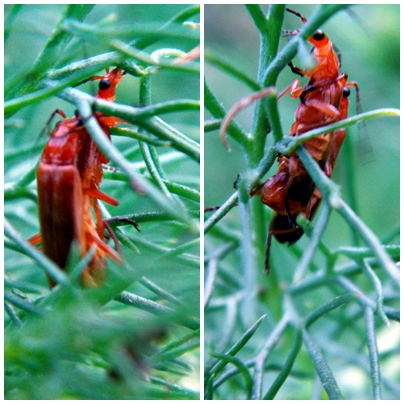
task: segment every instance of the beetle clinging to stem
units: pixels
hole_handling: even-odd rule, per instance
[[[339,59],[329,38],[320,30],[316,30],[307,40],[314,46],[313,53],[316,64],[314,68],[305,70],[299,68],[289,62],[289,66],[293,72],[303,77],[308,77],[309,81],[304,87],[299,87],[300,82],[297,78],[283,91],[277,96],[278,100],[289,92],[291,97],[300,99],[290,131],[290,136],[296,137],[314,129],[334,123],[347,117],[349,101],[349,87],[355,87],[358,101],[359,97],[359,90],[356,82],[348,82],[346,73],[341,73]],[[288,242],[290,246],[300,239],[303,233],[302,228],[297,224],[296,219],[299,214],[303,214],[307,219],[312,220],[321,201],[321,195],[319,191],[297,155],[295,150],[289,156],[279,155],[278,172],[264,183],[252,191],[252,195],[258,194],[262,190],[261,197],[262,202],[272,208],[275,212],[269,226],[265,264],[265,269],[269,273],[269,256],[272,235],[281,243]],[[335,131],[304,141],[303,145],[328,177],[332,173],[335,162],[345,136],[345,129]],[[221,136],[223,143],[227,145],[225,138],[226,129],[231,119],[244,107],[272,93],[274,88],[268,88],[260,91],[242,100],[233,107],[223,121],[221,129]],[[307,20],[300,14],[292,10],[286,10],[299,17],[304,24]],[[288,37],[297,35],[300,31],[287,32]]]
[[[295,119],[290,130],[290,136],[299,136],[310,130],[331,124],[347,117],[349,92],[348,87],[355,87],[358,95],[358,87],[356,83],[347,81],[347,74],[340,71],[340,63],[337,55],[330,40],[321,30],[317,30],[307,39],[314,47],[313,54],[317,64],[312,70],[303,70],[296,67],[290,62],[289,66],[293,72],[309,79],[308,83],[303,87],[299,87],[299,79],[294,80],[288,88],[279,95],[278,100],[289,91],[292,98],[300,98],[300,103],[295,112]],[[289,156],[280,156],[279,161],[278,172],[272,177],[266,181],[262,188],[261,201],[275,211],[269,227],[265,265],[265,270],[269,272],[269,258],[270,244],[272,235],[281,243],[287,242],[291,245],[297,241],[303,233],[302,229],[296,222],[297,214],[302,213],[307,219],[312,220],[321,200],[321,195],[294,150]],[[335,131],[304,141],[303,145],[323,170],[330,176],[345,135],[345,130]],[[286,9],[296,15],[306,24],[306,19],[294,10]],[[295,35],[300,31],[294,31],[290,35]]]
[[[264,183],[260,188],[262,188],[261,200],[275,211],[269,226],[266,251],[265,264],[266,271],[269,272],[269,255],[272,235],[281,243],[287,242],[291,245],[298,241],[302,235],[303,231],[296,221],[298,215],[301,214],[307,219],[312,221],[318,209],[322,199],[321,193],[315,186],[311,178],[298,158],[294,156],[295,160],[291,162],[291,157],[281,156],[279,161],[278,172]],[[320,162],[320,165],[327,176],[331,176],[336,159],[346,134],[346,129],[339,129],[334,132],[319,136],[329,140],[326,159]],[[340,105],[340,119],[345,119],[347,116],[349,103],[348,98],[350,93],[348,88],[345,88]],[[290,173],[291,169],[290,164],[297,164],[293,167],[292,178]]]
[[[102,165],[109,161],[99,149],[88,133],[81,119],[78,115],[68,119],[62,111],[56,110],[64,119],[57,124],[45,146],[37,172],[38,199],[40,228],[40,234],[31,238],[30,243],[35,244],[41,242],[44,253],[63,269],[66,263],[71,246],[74,241],[78,244],[81,256],[85,255],[94,244],[95,252],[88,266],[82,273],[82,278],[85,285],[93,287],[102,284],[106,277],[105,258],[108,257],[116,262],[122,261],[119,254],[104,242],[104,223],[98,203],[98,199],[112,205],[118,205],[118,201],[100,190],[99,186],[103,176]],[[116,87],[124,73],[119,68],[115,68],[104,76],[95,76],[92,80],[100,80],[98,93],[95,97],[111,102],[115,100]],[[122,121],[121,120],[96,111],[94,116],[107,137],[110,138],[109,129]],[[95,214],[96,221],[94,222],[92,210]],[[54,286],[53,280],[49,280],[51,285]]]

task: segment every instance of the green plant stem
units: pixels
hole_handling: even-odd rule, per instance
[[[325,229],[329,219],[331,211],[329,204],[324,204],[321,208],[318,218],[318,220],[312,233],[310,239],[310,244],[306,249],[300,261],[295,270],[293,282],[298,284],[303,278],[304,272],[308,267],[316,251],[321,240],[321,237]]]
[[[24,300],[21,298],[12,293],[5,291],[4,296],[5,304],[9,305],[10,308],[13,307],[12,311],[13,311],[16,322],[20,321],[21,325],[21,321],[16,314],[14,307],[15,306],[29,313],[38,314],[36,315],[42,314],[42,310],[41,310],[33,304]]]
[[[208,304],[212,294],[217,273],[219,260],[217,259],[219,258],[213,258],[208,261],[210,262],[209,263],[205,271],[204,293],[204,306],[205,308]]]
[[[90,66],[85,69],[77,71],[67,77],[57,81],[44,80],[44,81],[39,83],[44,86],[34,91],[24,94],[17,98],[7,100],[4,104],[4,113],[6,117],[16,112],[20,109],[33,103],[48,99],[51,96],[57,94],[62,90],[81,82],[96,74],[100,69],[109,65],[111,59],[108,59],[108,64],[105,60],[105,66],[102,64],[95,65]],[[43,84],[45,82],[49,85]]]
[[[341,254],[354,259],[363,259],[367,258],[372,257],[372,250],[366,247],[337,247],[333,252],[333,254],[337,255]],[[393,257],[397,257],[397,260],[400,254],[400,246],[396,245],[383,245],[383,247],[387,253]]]
[[[369,306],[373,311],[377,311],[377,303],[370,298],[365,295],[365,293],[346,277],[342,276],[336,276],[335,280],[343,289],[350,293],[355,293],[358,299],[358,303],[361,307],[363,311]]]
[[[50,70],[47,75],[47,78],[53,81],[57,81],[78,73],[80,71],[84,73],[87,69],[95,70],[95,73],[89,74],[82,81],[87,81],[94,74],[107,68],[115,65],[122,68],[126,65],[127,62],[123,61],[121,56],[116,52],[107,52],[74,62],[60,68]],[[143,73],[138,66],[137,74],[134,76],[141,76]],[[131,63],[132,71],[134,70],[133,62]],[[76,86],[78,82],[77,82],[72,86]]]
[[[341,393],[333,375],[320,349],[315,341],[308,331],[305,328],[303,331],[303,338],[305,345],[312,360],[315,368],[323,386],[330,400],[342,399]]]
[[[324,304],[317,309],[311,312],[304,320],[305,327],[308,329],[313,323],[322,317],[326,314],[345,304],[349,303],[357,299],[357,296],[353,293],[346,293],[346,294],[338,296],[332,299],[328,302]]]
[[[189,224],[192,228],[193,226],[187,213],[172,200],[167,200],[155,186],[137,174],[134,173],[129,163],[124,159],[122,155],[109,140],[99,126],[97,121],[92,115],[92,111],[90,105],[84,100],[80,99],[76,99],[77,105],[81,116],[88,117],[85,121],[86,128],[101,151],[123,171],[127,175],[130,180],[132,187],[140,192],[145,192],[157,203],[165,210],[171,213],[175,218]]]
[[[194,400],[198,400],[199,398],[199,393],[190,389],[178,385],[167,381],[158,377],[151,376],[153,377],[150,377],[150,383],[160,385],[164,387],[164,391],[176,392],[173,398],[177,395],[178,395],[178,399]]]
[[[256,169],[246,174],[249,178],[248,182],[250,191],[252,191],[273,164],[276,158],[277,154],[275,147],[270,147]],[[233,207],[237,205],[238,201],[238,191],[235,191],[220,207],[220,208],[205,221],[205,234],[229,212]]]
[[[151,176],[162,192],[166,197],[170,199],[172,198],[172,194],[171,194],[163,181],[163,170],[153,147],[144,142],[140,142],[140,146],[143,157],[149,172]],[[151,75],[146,75],[141,78],[141,81],[139,95],[139,102],[141,106],[148,106],[151,102]]]
[[[175,148],[189,156],[198,163],[200,162],[200,148],[198,144],[191,139],[187,138],[178,131],[174,130],[167,123],[156,117],[148,120],[139,120],[133,119],[132,122],[136,123],[141,127],[153,134],[162,139],[170,142],[173,148]],[[138,122],[133,122],[135,120]]]
[[[54,30],[44,47],[33,64],[30,70],[25,73],[23,77],[19,79],[18,83],[8,90],[6,92],[9,98],[29,92],[35,87],[37,83],[43,76],[43,72],[54,66],[58,59],[62,48],[65,46],[72,37],[70,33],[65,32],[62,27],[63,23],[69,19],[80,21],[84,19],[95,5],[86,5],[72,4],[70,5],[66,5],[64,11],[62,12]]]
[[[390,257],[386,252],[378,239],[374,234],[359,218],[350,208],[345,202],[341,201],[341,207],[336,209],[345,219],[350,226],[355,227],[365,243],[371,248],[379,262],[381,266],[396,284],[399,284],[399,272],[396,266]]]
[[[229,356],[234,356],[250,339],[255,333],[257,329],[261,324],[265,317],[265,315],[257,320],[242,336],[225,354],[226,356],[231,355]],[[222,360],[218,361],[213,362],[209,367],[205,367],[205,386],[211,386],[213,382],[214,376],[220,373],[226,365],[227,362]]]
[[[206,133],[218,130],[220,129],[222,123],[222,119],[210,119],[204,122],[204,133]]]
[[[256,296],[257,298],[256,281],[257,274],[256,267],[257,254],[253,242],[253,238],[251,216],[249,197],[249,188],[247,183],[243,178],[240,182],[239,197],[240,214],[241,224],[240,224],[242,236],[240,243],[243,274],[243,287],[244,295],[241,304],[241,316],[244,323],[247,323],[250,318],[257,312],[257,306]]]
[[[261,27],[260,32],[260,56],[258,70],[258,82],[262,88],[270,87],[265,85],[265,75],[267,67],[275,58],[277,54],[279,46],[279,41],[283,22],[285,5],[271,5],[269,8],[269,14],[265,21],[260,22]],[[270,102],[273,106],[276,101],[276,95],[272,94],[266,101],[262,100],[258,102],[255,108],[252,127],[253,136],[255,140],[254,155],[254,160],[262,158],[265,142],[266,134],[269,130],[267,119],[267,111],[272,115],[269,119],[271,123],[271,129],[276,137],[282,133],[277,115],[277,108],[270,108],[270,110],[265,110],[265,102]],[[249,8],[250,14],[254,10],[256,14],[255,19],[261,20],[264,15],[259,13],[258,10]],[[280,135],[279,140],[283,137]],[[254,14],[251,16],[254,18]]]
[[[346,128],[367,120],[383,117],[399,117],[401,112],[397,109],[389,108],[383,108],[376,110],[365,112],[329,125],[324,126],[308,131],[301,135],[294,137],[288,137],[282,140],[281,146],[277,148],[280,153],[288,155],[305,141],[319,136],[323,134],[333,132],[339,129]]]
[[[383,303],[383,291],[381,282],[367,261],[368,260],[363,260],[363,267],[365,271],[366,276],[368,277],[372,284],[374,288],[377,295],[377,305],[376,303],[377,310],[376,310],[379,315],[386,325],[390,326],[390,323],[388,319],[384,310]]]
[[[169,343],[164,347],[160,351],[159,355],[163,356],[164,355],[169,355],[178,348],[181,348],[184,344],[197,338],[199,338],[200,334],[200,330],[198,329],[199,330],[192,331],[183,337],[179,339]]]
[[[158,296],[168,301],[178,305],[183,305],[183,301],[182,303],[177,297],[163,289],[147,278],[143,276],[138,282]]]
[[[137,108],[118,104],[95,98],[74,89],[67,89],[61,93],[61,98],[74,103],[79,98],[91,103],[94,108],[98,111],[121,118],[132,123],[139,123],[139,120],[151,118],[156,115],[184,111],[199,111],[200,104],[199,101],[191,100],[179,100],[169,101]],[[191,143],[195,144],[195,142],[188,140]]]
[[[194,330],[200,328],[199,320],[193,317],[187,316],[181,316],[177,315],[176,311],[172,309],[154,302],[151,300],[136,295],[132,293],[127,292],[123,292],[115,298],[115,300],[151,313],[164,318],[168,318],[172,320],[177,323]]]
[[[350,132],[347,128],[346,133],[347,135],[342,146],[341,160],[341,164],[343,172],[343,180],[346,197],[347,202],[356,213],[359,213],[358,208],[357,189],[356,188],[357,181],[355,169],[355,161],[354,157],[355,153],[355,148],[352,136],[350,136]],[[350,229],[351,231],[352,244],[357,247],[360,243],[360,239],[354,229]]]
[[[7,15],[4,20],[4,44],[6,45],[7,42],[10,34],[12,31],[12,27],[14,22],[16,18],[20,12],[23,6],[22,4],[14,4]]]
[[[162,140],[153,137],[141,131],[137,131],[132,129],[115,127],[110,129],[111,136],[112,135],[136,139],[143,142],[159,147],[166,147],[171,146],[171,142]]]
[[[236,320],[238,308],[238,299],[233,297],[223,302],[219,302],[218,307],[224,307],[225,311],[225,322],[223,328],[223,333],[220,337],[220,339],[217,344],[215,344],[216,349],[215,350],[219,352],[226,352],[228,344],[232,341],[232,337],[235,329]],[[210,372],[219,362],[215,358],[210,358],[206,363],[204,373],[207,396],[212,397],[213,391],[216,387],[216,383],[217,379],[215,375]],[[214,304],[209,306],[214,308]]]
[[[356,230],[363,240],[372,250],[379,261],[380,265],[395,282],[399,284],[399,273],[394,263],[385,251],[376,236],[371,231],[349,207],[340,197],[336,185],[326,176],[312,157],[303,146],[299,145],[297,151],[299,158],[319,189],[325,201],[331,205],[347,222],[350,226]]]
[[[298,353],[300,351],[302,344],[302,332],[299,328],[295,330],[294,342],[286,361],[284,365],[275,380],[272,384],[267,393],[263,396],[262,400],[273,400],[280,389],[290,374]]]
[[[189,341],[189,335],[181,341],[182,346],[175,348],[171,348],[168,352],[161,354],[161,353],[157,356],[161,360],[168,360],[172,361],[176,358],[183,355],[192,350],[196,350],[200,348],[200,343],[199,334],[197,334],[196,337]],[[176,363],[181,363],[183,367],[188,370],[192,371],[192,367],[185,362],[181,361],[183,362],[176,361]],[[168,351],[165,348],[164,351]]]
[[[266,17],[262,11],[260,5],[256,4],[246,4],[245,6],[254,22],[255,25],[259,31],[262,36],[267,36],[267,26],[268,26]]]
[[[265,80],[266,70],[276,56],[282,27],[284,10],[285,5],[270,5],[268,17],[264,15],[259,6],[255,5],[247,5],[247,9],[255,23],[257,24],[260,34],[260,51],[257,80],[261,88],[273,86],[266,86]],[[276,94],[274,90],[266,99],[257,102],[254,111],[252,126],[252,134],[253,142],[250,147],[245,147],[245,152],[247,156],[247,162],[249,170],[255,170],[264,156],[264,150],[267,133],[270,129],[275,133],[279,133],[280,124],[276,128],[275,123],[281,121],[276,116],[277,112],[276,105]],[[265,243],[267,231],[266,223],[262,219],[264,216],[264,206],[257,198],[251,202],[252,228],[254,254],[251,255],[251,265],[256,273],[258,268],[263,268],[262,257],[265,257]],[[279,287],[270,280],[272,290],[271,299],[274,308],[280,306],[274,302],[280,302]],[[265,109],[265,105],[268,103],[275,103],[275,108]],[[269,128],[267,111],[273,116],[269,119],[272,128]],[[242,239],[250,236],[242,233]],[[256,181],[252,180],[252,185],[256,185]],[[250,178],[254,176],[255,172]]]
[[[165,38],[169,39],[198,40],[199,36],[197,32],[182,24],[173,24],[165,30],[158,30],[158,24],[147,23],[145,27],[140,24],[122,24],[118,27],[109,27],[94,25],[73,20],[67,20],[63,22],[63,30],[90,40],[95,39],[102,41],[111,37],[111,35],[120,36],[146,37],[154,42]]]
[[[251,393],[253,381],[250,373],[247,366],[245,366],[244,362],[237,358],[232,356],[220,354],[213,353],[210,355],[214,358],[220,359],[232,364],[237,368],[240,374],[244,377],[246,385],[245,389],[246,393],[246,399],[249,400],[251,399]]]
[[[380,371],[379,358],[377,346],[376,333],[374,319],[374,314],[371,308],[367,307],[365,310],[366,328],[367,336],[367,340],[369,355],[369,359],[371,372],[371,376],[373,396],[374,400],[381,400],[381,386]]]
[[[185,22],[187,19],[191,18],[200,13],[200,4],[195,4],[197,5],[192,5],[188,8],[180,12],[161,27],[159,31],[164,31],[168,29],[172,25]],[[143,49],[155,43],[157,39],[153,38],[141,38],[136,40],[131,44],[136,46],[137,49]]]
[[[205,234],[228,213],[233,207],[237,205],[238,201],[238,191],[235,191],[229,199],[223,204],[222,204],[220,208],[205,221],[204,230]]]
[[[5,235],[10,239],[14,241],[22,251],[37,262],[45,271],[48,276],[58,284],[68,284],[69,282],[67,277],[65,273],[54,263],[26,241],[10,224],[7,219],[5,219],[4,226],[5,231]]]
[[[199,160],[199,145],[194,141],[184,136],[167,129],[158,119],[153,117],[159,114],[189,110],[195,110],[199,111],[199,102],[192,100],[184,100],[170,101],[141,108],[130,107],[109,102],[92,97],[78,90],[70,88],[66,88],[60,95],[60,97],[78,106],[79,102],[89,104],[95,109],[106,114],[121,118],[126,121],[134,123],[171,142],[174,147],[187,154],[198,162]],[[48,89],[47,90],[49,96],[49,91],[58,90],[54,92],[60,91],[60,84],[47,80]]]
[[[290,317],[287,312],[281,319],[276,326],[265,343],[263,347],[255,358],[254,363],[255,361],[254,369],[255,367],[254,381],[252,395],[252,399],[257,400],[262,399],[262,383],[264,371],[264,364],[269,354],[274,348],[276,344],[281,340],[281,336],[284,332],[290,321]]]
[[[135,49],[123,42],[118,40],[113,40],[109,45],[124,57],[127,58],[131,58],[142,64],[149,66],[155,66],[161,68],[191,73],[199,75],[200,72],[198,68],[187,65],[175,64],[171,62],[157,62],[153,60],[148,53]]]
[[[14,306],[6,301],[4,303],[5,310],[7,314],[10,318],[15,326],[19,327],[22,325],[22,321],[18,315],[18,314]],[[5,292],[4,295],[5,297]]]

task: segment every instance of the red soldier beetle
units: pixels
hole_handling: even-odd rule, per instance
[[[289,91],[292,98],[300,98],[300,103],[295,113],[295,119],[290,131],[290,136],[299,136],[308,131],[336,122],[347,117],[349,103],[348,99],[349,91],[346,87],[355,87],[358,95],[358,87],[356,83],[347,81],[347,75],[340,72],[340,62],[329,39],[321,30],[317,30],[308,40],[314,45],[314,56],[317,65],[311,70],[302,70],[289,63],[293,72],[310,79],[305,87],[299,87],[299,80],[294,80],[290,86],[278,96],[278,100]],[[293,244],[304,234],[302,228],[296,224],[297,214],[302,213],[307,219],[312,220],[321,201],[321,195],[295,152],[289,156],[280,156],[279,161],[278,172],[261,186],[262,190],[261,199],[263,203],[271,207],[275,212],[269,227],[265,265],[265,270],[269,272],[269,253],[272,234],[279,242]],[[325,172],[327,176],[331,175],[337,156],[345,136],[345,130],[341,130],[331,133],[327,133],[303,142],[307,150]],[[296,12],[286,9],[290,12],[300,17],[304,24],[307,20]],[[300,31],[294,31],[290,35],[295,35]]]
[[[298,241],[303,234],[303,231],[296,221],[298,214],[302,213],[307,220],[312,221],[321,203],[322,197],[320,191],[314,185],[311,178],[302,165],[299,159],[295,156],[300,174],[296,174],[291,183],[292,184],[287,190],[287,182],[290,181],[289,164],[289,159],[285,156],[281,156],[277,174],[272,177],[263,184],[261,198],[265,204],[269,205],[275,212],[271,220],[269,227],[266,249],[265,262],[265,270],[269,273],[269,257],[272,235],[281,243],[287,242],[291,245]],[[330,144],[326,161],[323,166],[324,173],[329,177],[331,176],[335,163],[346,134],[346,129],[339,129],[332,133]],[[347,87],[343,93],[339,111],[341,120],[347,118],[349,102],[348,97],[350,93]],[[296,196],[296,200],[291,199]]]
[[[118,201],[100,190],[99,185],[103,177],[102,164],[108,163],[108,159],[100,151],[89,135],[80,117],[67,118],[63,112],[56,110],[64,119],[57,123],[44,149],[37,172],[38,201],[39,209],[40,234],[31,238],[30,242],[34,244],[41,242],[44,253],[63,269],[66,265],[67,258],[73,241],[77,242],[82,257],[95,245],[95,253],[89,265],[82,273],[82,278],[85,285],[92,287],[98,286],[104,282],[106,274],[106,256],[116,262],[122,262],[119,254],[104,242],[104,224],[98,203],[99,199],[114,206],[118,205]],[[103,76],[95,76],[92,80],[100,80],[99,89],[96,97],[111,102],[115,100],[116,87],[124,73],[117,68]],[[122,121],[118,118],[112,117],[99,112],[94,112],[95,117],[106,135],[110,138],[109,128]],[[91,207],[94,211],[96,222],[94,222]],[[52,287],[54,286],[53,280],[49,280]]]
[[[98,199],[114,206],[118,206],[118,201],[110,196],[105,194],[100,191],[99,186],[103,176],[102,164],[108,163],[108,159],[101,153],[92,138],[88,134],[85,138],[83,147],[79,154],[77,165],[82,177],[83,192],[91,197],[92,204],[97,218],[97,227],[100,238],[103,238],[103,225],[102,216],[97,201]],[[121,80],[124,74],[121,69],[116,68],[109,72],[108,68],[106,76],[95,76],[91,80],[100,80],[99,85],[99,89],[95,97],[101,99],[112,102],[116,99],[115,95],[117,86]],[[103,114],[97,111],[94,114],[94,115],[105,134],[110,140],[110,135],[109,128],[123,121],[121,119]]]
[[[295,119],[290,131],[290,136],[299,136],[309,131],[338,121],[347,117],[349,103],[348,99],[349,91],[348,87],[355,87],[357,96],[357,105],[359,101],[359,89],[357,83],[347,81],[347,74],[340,72],[340,63],[337,55],[330,40],[321,30],[318,30],[307,40],[314,45],[313,54],[317,64],[313,69],[303,70],[298,68],[291,63],[288,64],[293,72],[309,79],[308,83],[303,87],[299,87],[299,79],[294,80],[277,98],[278,100],[290,91],[291,98],[299,98],[301,102],[295,111]],[[322,196],[298,157],[294,150],[289,156],[279,156],[278,172],[264,183],[252,191],[251,195],[258,194],[261,190],[261,201],[275,211],[269,227],[265,263],[265,269],[269,273],[269,254],[272,235],[281,243],[287,242],[291,245],[298,241],[304,232],[296,222],[298,214],[303,214],[307,219],[312,220],[321,202]],[[331,133],[327,133],[303,142],[307,150],[323,170],[327,176],[331,175],[338,154],[345,137],[345,130],[341,129]],[[247,97],[236,104],[225,117],[221,126],[221,138],[224,145],[228,147],[225,137],[226,130],[229,123],[239,111],[257,100],[274,93],[274,88],[270,87],[262,90]],[[286,10],[300,17],[304,24],[307,20],[294,10]],[[296,30],[288,33],[288,35],[296,35],[300,32]]]

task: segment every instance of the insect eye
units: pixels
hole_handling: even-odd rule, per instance
[[[110,80],[108,79],[102,79],[99,84],[99,89],[101,90],[105,90],[109,88],[111,84]]]
[[[348,98],[350,94],[350,89],[346,87],[345,87],[343,91],[343,97]]]
[[[312,35],[314,36],[312,36],[314,40],[319,41],[323,39],[324,38],[324,34],[323,31],[319,30],[318,30]]]

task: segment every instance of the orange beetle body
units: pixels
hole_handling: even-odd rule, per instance
[[[294,122],[291,127],[290,136],[299,136],[309,131],[338,121],[347,117],[349,101],[348,102],[349,91],[347,87],[357,86],[355,82],[347,82],[347,75],[340,72],[340,64],[337,56],[329,39],[322,31],[318,30],[308,39],[314,46],[315,68],[310,70],[302,70],[288,63],[293,72],[310,79],[305,87],[299,87],[299,80],[295,80],[286,90],[281,93],[278,99],[290,91],[291,97],[295,98],[299,97],[301,102],[296,110]],[[280,156],[277,173],[266,181],[262,187],[261,200],[275,211],[269,227],[265,268],[269,272],[269,251],[272,234],[279,242],[293,244],[302,236],[303,230],[297,225],[296,220],[298,214],[302,214],[309,220],[313,219],[321,201],[321,195],[294,150],[290,156]],[[338,130],[302,142],[307,150],[327,176],[331,175],[339,151],[345,136],[345,130]],[[305,24],[306,19],[292,10],[287,10],[299,16]],[[291,35],[296,35],[299,31],[294,31]]]
[[[100,190],[99,186],[103,176],[102,165],[109,161],[98,148],[88,133],[79,116],[71,118],[65,118],[56,125],[44,149],[37,172],[38,203],[39,209],[40,235],[32,237],[30,241],[35,244],[41,241],[43,252],[59,266],[65,268],[69,252],[73,242],[77,243],[81,255],[88,253],[92,246],[95,245],[95,253],[88,267],[83,272],[82,277],[84,285],[92,287],[98,286],[105,281],[106,273],[106,256],[117,262],[121,261],[119,254],[104,242],[104,227],[98,199],[113,205],[117,205],[118,201]],[[116,87],[122,77],[123,72],[117,68],[105,76],[92,78],[101,80],[97,97],[111,102],[115,100],[115,93]],[[117,118],[111,117],[95,111],[94,115],[106,135],[110,138],[109,128],[114,126],[121,121]],[[92,210],[95,214],[96,222],[94,220]],[[49,279],[51,286],[55,283]],[[64,113],[57,111],[64,117]]]

